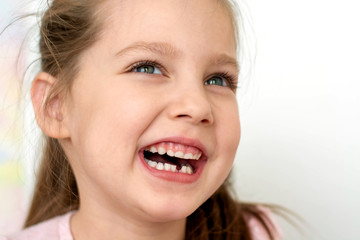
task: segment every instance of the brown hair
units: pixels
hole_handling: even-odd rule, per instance
[[[98,0],[88,1],[62,0],[54,0],[42,17],[40,42],[41,64],[42,70],[58,78],[46,103],[50,103],[53,98],[69,89],[73,80],[78,72],[79,57],[83,51],[91,46],[99,38],[102,23],[98,9],[103,1]],[[260,210],[256,204],[238,203],[230,193],[228,181],[226,181],[212,196],[187,218],[186,239],[235,239],[252,240],[251,229],[248,223],[248,219],[253,218],[265,229],[271,239],[274,239],[273,235],[274,229],[267,215]],[[75,209],[79,209],[79,195],[75,177],[63,149],[56,138],[45,137],[45,144],[31,206],[24,226],[28,227],[40,222]],[[228,10],[233,8],[228,0],[222,0]],[[230,15],[234,21],[235,17],[231,10]]]

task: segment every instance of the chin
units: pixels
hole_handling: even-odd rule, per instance
[[[146,214],[155,222],[169,222],[182,220],[186,218],[194,212],[201,204],[196,204],[195,206],[194,202],[186,204],[184,204],[184,202],[169,201],[168,203],[154,203],[152,208],[147,207],[145,210]]]

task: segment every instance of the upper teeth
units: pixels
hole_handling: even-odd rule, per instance
[[[145,149],[145,150],[153,153],[157,153],[161,155],[164,155],[165,153],[170,156],[184,159],[199,160],[202,154],[199,150],[196,150],[197,153],[188,152],[178,151],[171,149],[166,150],[165,147],[161,146],[152,146]],[[191,150],[194,151],[195,147]]]

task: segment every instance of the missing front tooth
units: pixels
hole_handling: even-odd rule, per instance
[[[190,163],[188,160],[175,157],[172,157],[166,154],[160,155],[162,154],[157,153],[153,153],[149,151],[144,151],[144,158],[152,161],[164,163],[164,164],[167,163],[178,166],[177,167],[177,170],[182,170],[180,169],[184,166],[190,165],[195,171],[195,169]]]

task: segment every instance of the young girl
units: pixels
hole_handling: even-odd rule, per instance
[[[35,78],[32,84],[31,93],[37,123],[47,137],[31,207],[23,231],[7,239],[15,240],[32,239],[74,239],[79,240],[88,239],[247,239],[280,239],[266,210],[260,206],[236,202],[230,194],[226,179],[231,169],[240,137],[240,127],[236,91],[239,68],[237,60],[237,27],[232,3],[227,0],[110,0],[102,1],[54,0],[42,18],[40,46],[42,71]]]

